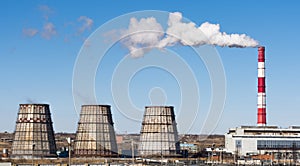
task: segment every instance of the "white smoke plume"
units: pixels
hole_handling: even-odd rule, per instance
[[[128,29],[122,32],[123,37],[127,37],[123,40],[123,44],[129,49],[131,56],[135,57],[139,57],[144,55],[148,51],[154,48],[162,49],[166,47],[171,46],[178,44],[190,46],[213,45],[223,47],[237,47],[241,48],[246,47],[256,47],[260,44],[258,42],[245,34],[229,34],[220,31],[220,24],[212,24],[208,22],[203,23],[199,26],[192,22],[186,23],[182,21],[182,14],[178,12],[169,14],[168,27],[166,31],[164,31],[161,25],[153,17],[147,18],[143,18],[139,21],[135,18],[131,18]]]
[[[162,40],[161,39],[164,35],[164,31],[161,25],[157,22],[155,18],[151,17],[149,18],[142,18],[139,22],[136,18],[132,18],[131,17],[129,26],[127,30],[125,30],[122,34],[126,37],[123,42],[123,43],[129,50],[132,57],[139,57],[143,55],[148,51],[153,48],[157,47],[158,43]]]

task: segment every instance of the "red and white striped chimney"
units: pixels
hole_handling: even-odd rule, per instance
[[[266,124],[266,94],[265,75],[265,47],[259,47],[258,50],[258,98],[257,107],[258,111],[257,116],[257,125],[260,126],[265,126]]]

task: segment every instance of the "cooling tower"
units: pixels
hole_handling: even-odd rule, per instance
[[[180,148],[178,140],[177,123],[176,125],[174,110],[172,106],[149,106],[145,107],[145,111],[141,130],[140,135],[140,139],[139,154],[142,156],[176,156],[180,152]]]
[[[115,134],[110,106],[108,105],[83,105],[81,109],[80,119],[78,123],[78,128],[76,134],[75,142],[74,147],[74,152],[75,156],[81,157],[92,156],[113,156],[117,154],[117,147]]]
[[[48,104],[20,104],[20,106],[16,124],[14,139],[12,146],[12,158],[29,158],[33,157],[37,158],[44,157],[52,157],[56,156],[56,146],[54,134],[51,117],[49,106]]]

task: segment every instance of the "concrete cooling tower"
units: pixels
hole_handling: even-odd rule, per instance
[[[75,142],[74,147],[74,152],[75,156],[79,157],[94,156],[112,156],[117,155],[117,147],[115,134],[110,106],[108,105],[83,105],[81,110],[80,119],[78,123],[78,128],[76,134]]]
[[[33,158],[48,157],[56,157],[56,145],[52,123],[50,110],[48,104],[20,104],[19,111],[16,123],[14,139],[12,146],[12,153],[11,158],[28,158],[35,157]]]
[[[178,141],[178,137],[177,126],[175,119],[174,108],[171,106],[149,106],[145,107],[145,111],[140,134],[140,138],[139,155],[142,156],[177,156],[180,151],[180,146]]]

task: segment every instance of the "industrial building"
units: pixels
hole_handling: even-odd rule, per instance
[[[225,135],[225,146],[226,150],[238,156],[247,156],[256,155],[261,156],[266,154],[270,156],[269,159],[271,160],[275,160],[279,163],[285,162],[288,159],[292,159],[295,163],[300,157],[300,127],[293,126],[288,128],[280,128],[276,126],[268,126],[266,120],[266,92],[265,69],[265,47],[258,47],[258,86],[257,119],[257,126],[242,126],[230,129]]]
[[[174,107],[170,106],[146,106],[145,109],[140,136],[139,156],[176,156],[180,151],[180,145],[178,141],[178,136],[177,125],[175,120]]]
[[[19,111],[17,118],[14,138],[12,146],[12,151],[11,158],[30,158],[35,157],[33,158],[46,157],[52,157],[56,156],[56,145],[52,123],[49,105],[47,104],[20,104]]]
[[[139,156],[143,158],[150,157],[179,157],[200,156],[200,152],[205,148],[207,156],[202,155],[211,161],[218,161],[223,162],[224,159],[232,157],[228,162],[249,159],[259,160],[274,160],[279,163],[286,163],[286,160],[290,160],[288,163],[300,161],[300,127],[296,126],[292,126],[288,128],[282,128],[275,126],[268,126],[266,119],[266,90],[265,67],[265,47],[258,47],[258,83],[257,106],[257,126],[243,126],[232,128],[225,134],[225,145],[222,138],[212,139],[204,144],[200,138],[193,136],[185,136],[181,140],[180,145],[177,128],[177,124],[175,118],[174,107],[170,106],[146,106],[143,119],[140,135],[129,136],[127,135],[118,137],[118,142],[121,146],[118,152],[117,143],[111,111],[111,106],[107,105],[83,105],[81,111],[74,142],[68,140],[69,148],[73,148],[74,156],[77,159],[81,157],[105,157],[133,157]],[[20,104],[16,125],[13,143],[10,157],[13,159],[44,158],[56,157],[56,146],[49,105],[47,104]],[[8,149],[3,148],[3,157],[5,158],[9,155]]]
[[[78,123],[78,126],[74,143],[74,152],[75,156],[81,157],[92,156],[114,156],[118,153],[115,133],[114,128],[114,124],[112,118],[111,110],[109,105],[83,105],[81,111],[80,115],[80,119]]]
[[[225,146],[227,150],[233,153],[243,156],[251,154],[262,154],[271,153],[275,154],[280,153],[280,154],[287,153],[296,153],[294,152],[300,153],[300,127],[292,126],[288,128],[279,128],[276,126],[265,126],[261,127],[253,126],[243,126],[239,127],[230,129],[228,133],[225,134]]]

